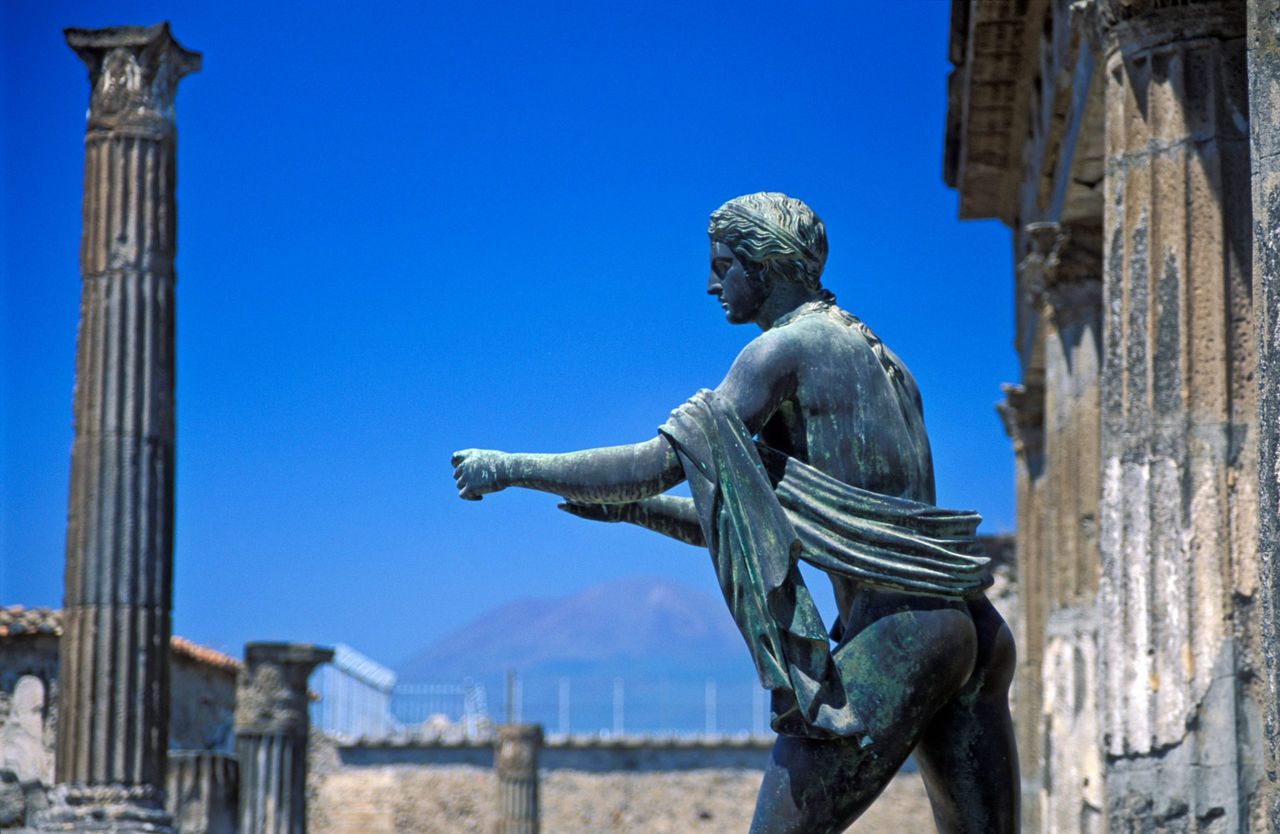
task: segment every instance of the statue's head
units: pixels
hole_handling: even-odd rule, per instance
[[[729,247],[750,271],[769,281],[780,279],[796,283],[820,294],[827,295],[820,284],[828,250],[824,223],[804,202],[776,192],[761,192],[734,198],[712,212],[707,231],[713,243],[719,242]]]

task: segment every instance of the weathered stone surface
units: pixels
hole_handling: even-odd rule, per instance
[[[1255,660],[1239,638],[1257,624],[1252,602],[1256,591],[1254,357],[1250,288],[1247,119],[1243,3],[1201,2],[1173,8],[1160,3],[1102,4],[1100,10],[1106,47],[1107,159],[1104,272],[1107,318],[1103,376],[1101,629],[1108,803],[1112,822],[1150,817],[1156,830],[1179,830],[1192,819],[1220,819],[1222,831],[1246,830],[1248,801],[1259,776],[1250,733],[1250,711],[1258,708],[1244,687]]]
[[[10,829],[19,827],[25,823],[27,815],[27,803],[23,788],[16,773],[6,769],[0,769],[0,829]]]
[[[225,754],[202,751],[171,751],[169,755],[166,791],[166,807],[179,834],[238,834],[239,767],[236,758]]]
[[[1015,454],[1015,496],[1017,516],[1018,610],[1013,626],[1016,630],[1017,668],[1012,698],[1013,714],[1020,762],[1032,763],[1032,768],[1022,764],[1020,804],[1024,829],[1035,830],[1039,828],[1039,796],[1041,788],[1039,776],[1040,744],[1039,728],[1042,703],[1040,685],[1043,642],[1039,637],[1044,631],[1047,599],[1045,588],[1042,521],[1044,516],[1041,492],[1044,463],[1044,392],[1042,383],[1029,380],[1026,384],[1004,385],[1005,400],[997,406],[1006,431],[1012,440]],[[1038,262],[1033,262],[1030,267],[1038,269]],[[1029,265],[1024,260],[1023,272]]]
[[[65,623],[61,649],[61,704],[56,775],[61,786],[41,825],[50,830],[168,831],[168,818],[158,802],[164,778],[168,723],[168,645],[171,632],[174,426],[173,262],[175,221],[173,104],[177,80],[199,67],[199,56],[180,47],[165,24],[155,26],[66,31],[67,42],[88,65],[92,91],[88,115],[81,251],[83,288],[78,346],[66,560]]]
[[[11,771],[22,781],[49,781],[51,761],[46,748],[44,722],[46,699],[44,684],[38,677],[25,675],[18,679],[11,699],[9,713],[0,729],[0,769]]]
[[[1025,798],[1038,783],[1044,800],[1032,810],[1024,800],[1024,830],[1088,830],[1102,815],[1116,831],[1252,831],[1280,825],[1272,799],[1258,789],[1263,757],[1262,714],[1276,707],[1280,671],[1262,675],[1265,652],[1275,643],[1275,596],[1277,413],[1265,372],[1277,333],[1264,266],[1277,239],[1266,196],[1280,143],[1280,62],[1275,48],[1280,12],[1273,0],[1031,0],[1016,7],[973,0],[954,4],[951,56],[961,88],[951,90],[948,141],[959,132],[959,165],[976,165],[978,147],[1021,148],[979,177],[956,177],[963,215],[999,216],[1015,230],[1016,343],[1023,369],[1022,399],[1043,387],[1040,470],[1017,435],[1020,609],[1019,727]],[[988,121],[980,93],[1004,85],[1030,110],[1025,128],[1010,118]],[[984,30],[1014,17],[1024,39],[998,51]],[[1253,207],[1249,201],[1250,128],[1253,142]],[[1041,699],[1037,729],[1025,701]],[[1100,760],[1105,793],[1091,774]],[[1053,288],[1053,273],[1076,278]],[[1250,24],[1248,75],[1244,36]],[[1273,742],[1268,770],[1277,769]]]
[[[538,759],[544,735],[540,726],[527,724],[506,724],[497,727],[494,768],[497,784],[497,822],[495,830],[500,834],[538,834],[540,821]]]
[[[1280,693],[1280,460],[1280,315],[1276,315],[1280,305],[1280,0],[1251,0],[1248,5],[1248,54],[1253,226],[1253,296],[1258,338],[1258,524],[1259,589],[1264,613],[1261,638],[1265,662],[1265,783],[1254,812],[1275,830],[1280,830]]]
[[[1084,608],[1055,610],[1047,620],[1041,687],[1043,697],[1040,730],[1043,747],[1041,764],[1042,776],[1039,814],[1042,831],[1057,834],[1092,834],[1105,831],[1105,818],[1103,762],[1099,739],[1097,699],[1098,688],[1097,611],[1092,605]]]
[[[759,769],[700,769],[686,772],[596,773],[568,770],[545,771],[541,784],[542,828],[557,834],[732,834],[748,831],[762,774]],[[496,821],[493,769],[463,766],[419,767],[343,767],[326,775],[317,785],[311,827],[314,834],[493,834]],[[898,774],[869,810],[848,829],[848,834],[892,834],[933,832],[936,826],[918,773]]]
[[[307,822],[307,753],[309,724],[307,681],[315,666],[333,659],[333,649],[297,643],[248,643],[245,652],[245,664],[240,676],[236,712],[236,751],[240,766],[239,834],[305,834]]]

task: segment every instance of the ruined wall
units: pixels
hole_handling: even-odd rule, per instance
[[[234,669],[201,663],[175,652],[171,656],[170,749],[214,751],[230,753],[234,746],[233,726],[236,692],[236,673]]]
[[[0,770],[11,770],[20,781],[39,780],[46,784],[52,783],[57,718],[58,638],[51,634],[34,634],[0,640]]]

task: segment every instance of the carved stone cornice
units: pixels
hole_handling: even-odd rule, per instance
[[[168,22],[147,27],[115,27],[99,29],[66,29],[64,33],[68,44],[88,66],[91,89],[88,122],[89,130],[132,129],[141,132],[165,134],[173,131],[176,84],[182,77],[200,69],[201,55],[182,47],[172,36]]]
[[[1126,52],[1155,47],[1165,43],[1202,37],[1235,38],[1245,35],[1247,3],[1243,0],[1077,0],[1074,7],[1084,14],[1091,24],[1106,54],[1120,48]]]
[[[1031,308],[1049,313],[1060,325],[1087,315],[1098,313],[1101,299],[1101,232],[1100,227],[1074,224],[1062,225],[1055,222],[1036,222],[1023,227],[1029,244],[1029,250],[1017,267],[1025,303]]]
[[[1016,266],[1024,302],[1033,309],[1041,306],[1045,290],[1058,266],[1058,251],[1064,239],[1060,226],[1055,222],[1032,222],[1023,227],[1028,243],[1028,252]]]

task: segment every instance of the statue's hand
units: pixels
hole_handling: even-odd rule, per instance
[[[625,511],[632,505],[624,504],[607,504],[581,503],[569,501],[557,505],[558,509],[583,519],[614,523],[630,520]]]
[[[451,460],[460,498],[467,500],[480,500],[484,495],[500,491],[509,485],[505,479],[509,476],[507,472],[506,459],[510,457],[507,453],[495,450],[467,449],[453,453]]]

